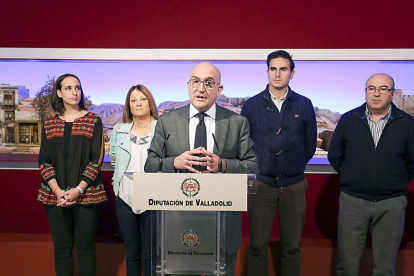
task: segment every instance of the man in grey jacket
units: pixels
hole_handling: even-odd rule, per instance
[[[158,120],[145,168],[145,172],[157,172],[159,168],[159,162],[162,161],[162,172],[167,173],[182,172],[205,173],[218,173],[220,168],[222,173],[236,173],[255,174],[259,172],[259,168],[253,148],[253,143],[249,135],[249,126],[247,119],[216,104],[215,101],[222,91],[220,71],[212,63],[204,62],[195,66],[191,72],[190,79],[187,84],[190,100],[190,104],[162,115]],[[234,275],[237,258],[237,252],[241,245],[241,212],[227,212],[225,231],[231,234],[226,236],[226,267],[227,275]]]

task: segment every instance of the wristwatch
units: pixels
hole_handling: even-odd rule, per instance
[[[80,191],[80,195],[81,194],[85,191],[79,186],[76,186],[76,188]]]

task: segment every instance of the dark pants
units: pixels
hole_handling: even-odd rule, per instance
[[[73,276],[73,246],[75,246],[79,262],[79,275],[84,276],[93,276],[96,272],[96,259],[95,238],[98,219],[102,204],[86,206],[77,204],[69,207],[46,206],[47,215],[51,230],[54,245],[55,261],[55,270],[57,276]]]
[[[249,196],[250,243],[248,252],[247,269],[249,276],[262,275],[268,275],[268,246],[270,239],[273,222],[276,210],[279,221],[279,226],[282,250],[281,271],[281,276],[293,275],[297,276],[300,275],[301,259],[301,234],[305,223],[306,201],[305,193],[308,187],[306,179],[297,183],[286,187],[276,188],[256,180],[254,185],[257,185],[257,193]]]
[[[406,196],[402,196],[376,202],[367,201],[341,192],[339,200],[338,233],[338,246],[339,252],[338,275],[343,276],[358,276],[360,261],[365,250],[366,238],[369,229],[372,239],[372,248],[374,263],[373,276],[388,276],[395,275],[395,262],[401,240],[403,235],[405,216],[405,208],[407,204]]]
[[[141,259],[141,255],[144,261],[144,272],[146,276],[156,275],[155,271],[156,269],[156,256],[155,243],[156,239],[155,222],[155,213],[151,211],[146,211],[140,214],[136,214],[132,211],[131,207],[124,202],[121,198],[117,198],[116,203],[116,211],[120,227],[126,248],[127,254],[126,258],[127,276],[134,276],[141,275],[142,270]]]

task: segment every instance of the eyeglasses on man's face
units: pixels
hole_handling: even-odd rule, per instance
[[[192,79],[190,79],[189,82],[190,86],[194,88],[198,88],[202,82],[206,90],[212,90],[214,86],[217,83],[213,80],[206,80],[202,81],[198,79],[194,78]]]
[[[377,88],[378,87],[373,86],[369,86],[365,88],[367,94],[376,94],[374,93],[378,90],[379,93],[383,95],[387,95],[395,89],[391,88],[391,89],[386,86],[382,86]]]

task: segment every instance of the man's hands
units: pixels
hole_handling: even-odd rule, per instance
[[[177,169],[183,170],[185,169],[195,173],[214,173],[218,172],[219,163],[220,161],[220,157],[206,150],[202,147],[193,150],[187,151],[178,156],[174,160],[174,168]],[[199,171],[193,168],[194,165],[207,166],[207,170]],[[222,162],[222,172],[226,172],[226,164],[225,160],[221,160]],[[205,157],[199,157],[200,154],[205,155]]]
[[[202,149],[201,154],[205,155],[205,157],[201,157],[200,160],[200,165],[203,166],[207,166],[207,170],[202,171],[202,173],[213,173],[226,172],[227,167],[226,166],[226,161],[213,153],[209,152],[204,149]],[[221,160],[222,166],[221,171],[219,171],[219,164]]]

